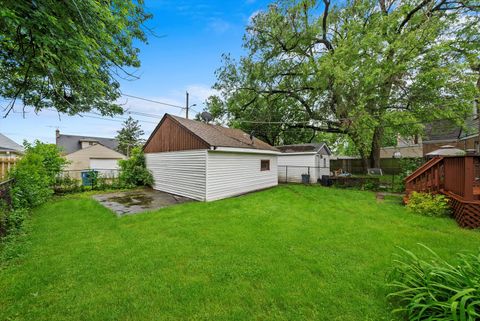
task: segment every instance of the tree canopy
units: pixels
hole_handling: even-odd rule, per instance
[[[268,10],[255,16],[247,28],[243,43],[247,53],[237,61],[227,55],[223,56],[224,64],[217,72],[216,88],[220,93],[219,97],[209,99],[207,106],[214,116],[228,120],[231,125],[254,131],[270,143],[301,142],[315,138],[316,131],[346,135],[364,160],[370,158],[371,166],[378,167],[381,142],[389,135],[399,133],[410,135],[421,133],[424,122],[439,119],[451,119],[459,122],[473,113],[473,102],[478,92],[474,83],[478,76],[473,68],[479,57],[479,6],[472,1],[416,0],[368,0],[339,2],[307,0],[298,1],[285,0],[275,2]]]
[[[130,115],[123,123],[123,128],[117,132],[116,138],[118,142],[118,151],[130,157],[130,151],[134,149],[135,147],[139,147],[143,145],[144,141],[141,137],[145,132],[142,130],[138,120],[134,120]]]
[[[118,77],[136,77],[128,71],[128,67],[139,67],[140,63],[138,56],[139,50],[133,43],[137,40],[143,42],[147,41],[143,25],[150,15],[144,12],[144,0],[122,0],[100,1],[95,0],[69,1],[41,0],[29,1],[5,0],[0,7],[0,96],[8,100],[8,104],[4,108],[4,118],[18,105],[34,108],[35,113],[47,108],[53,108],[60,112],[72,115],[96,109],[103,115],[111,115],[122,112],[122,108],[114,102],[120,95]]]

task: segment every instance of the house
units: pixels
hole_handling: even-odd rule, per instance
[[[385,159],[391,159],[396,158],[396,154],[401,155],[401,158],[419,158],[423,157],[423,143],[422,138],[416,135],[411,138],[407,138],[397,135],[397,142],[396,146],[381,147],[380,152],[380,158]]]
[[[91,169],[96,170],[106,175],[116,175],[119,167],[118,161],[122,159],[126,159],[126,156],[116,151],[118,143],[115,139],[108,138],[70,135],[61,134],[57,128],[56,133],[56,144],[69,162],[65,169],[69,173],[71,177],[80,178],[80,171]]]
[[[471,117],[466,119],[464,125],[460,126],[449,120],[441,120],[430,123],[425,126],[425,136],[423,142],[423,155],[425,155],[441,148],[445,145],[449,145],[459,149],[466,150],[471,149],[479,153],[480,149],[479,140],[479,119],[476,117]]]
[[[2,134],[0,134],[0,158],[16,158],[24,153],[24,147],[20,145],[13,141],[13,140]]]
[[[332,154],[326,143],[321,143],[316,143],[292,145],[276,146],[282,152],[278,157],[278,175],[280,181],[297,182],[302,182],[302,174],[310,174],[310,182],[318,182],[322,177],[322,175],[330,175],[330,158]]]
[[[277,172],[277,158],[278,150],[266,143],[238,129],[228,128],[166,114],[165,115],[144,145],[147,168],[152,172],[154,179],[154,189],[202,201],[212,201],[242,194],[278,185]]]

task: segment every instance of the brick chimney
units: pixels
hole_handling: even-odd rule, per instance
[[[60,136],[60,130],[57,128],[55,132],[56,136],[56,143],[58,146],[58,140]]]

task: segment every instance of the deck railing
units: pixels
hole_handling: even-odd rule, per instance
[[[442,193],[448,196],[452,201],[454,211],[454,215],[460,225],[467,227],[480,227],[480,156],[457,156],[453,157],[436,157],[430,160],[405,179],[407,197],[412,191],[435,193]]]

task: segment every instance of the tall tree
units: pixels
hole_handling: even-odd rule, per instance
[[[134,46],[135,39],[146,43],[144,22],[151,16],[144,11],[144,0],[122,0],[100,1],[96,0],[68,1],[42,0],[29,1],[3,0],[0,10],[0,96],[10,101],[4,108],[4,118],[19,104],[22,108],[33,107],[36,113],[47,108],[54,108],[58,111],[72,115],[96,109],[105,116],[121,113],[123,108],[114,102],[120,95],[118,77],[136,77],[126,69],[130,67],[139,67],[139,49]]]
[[[144,144],[144,140],[140,137],[144,134],[144,131],[142,130],[138,120],[134,120],[130,115],[123,123],[123,128],[117,132],[116,140],[118,141],[118,145],[117,150],[125,155],[130,156],[130,152],[133,148],[142,146]]]
[[[324,0],[319,4],[313,0],[279,0],[265,12],[258,14],[247,28],[244,45],[248,54],[235,61],[225,54],[223,67],[218,70],[215,88],[219,90],[223,108],[213,108],[217,114],[226,115],[232,124],[243,127],[251,120],[269,122],[257,126],[270,126],[274,121],[281,130],[300,128],[304,130],[344,134],[349,137],[364,160],[364,166],[380,167],[380,148],[388,127],[407,134],[416,134],[421,131],[423,122],[441,118],[448,118],[459,122],[472,112],[472,105],[476,92],[472,65],[466,58],[478,57],[480,49],[478,43],[472,42],[473,37],[464,37],[466,44],[453,54],[458,36],[479,28],[479,16],[472,14],[480,8],[471,1],[420,0],[352,0],[335,5],[329,0]],[[288,137],[288,132],[280,132],[283,136]]]

